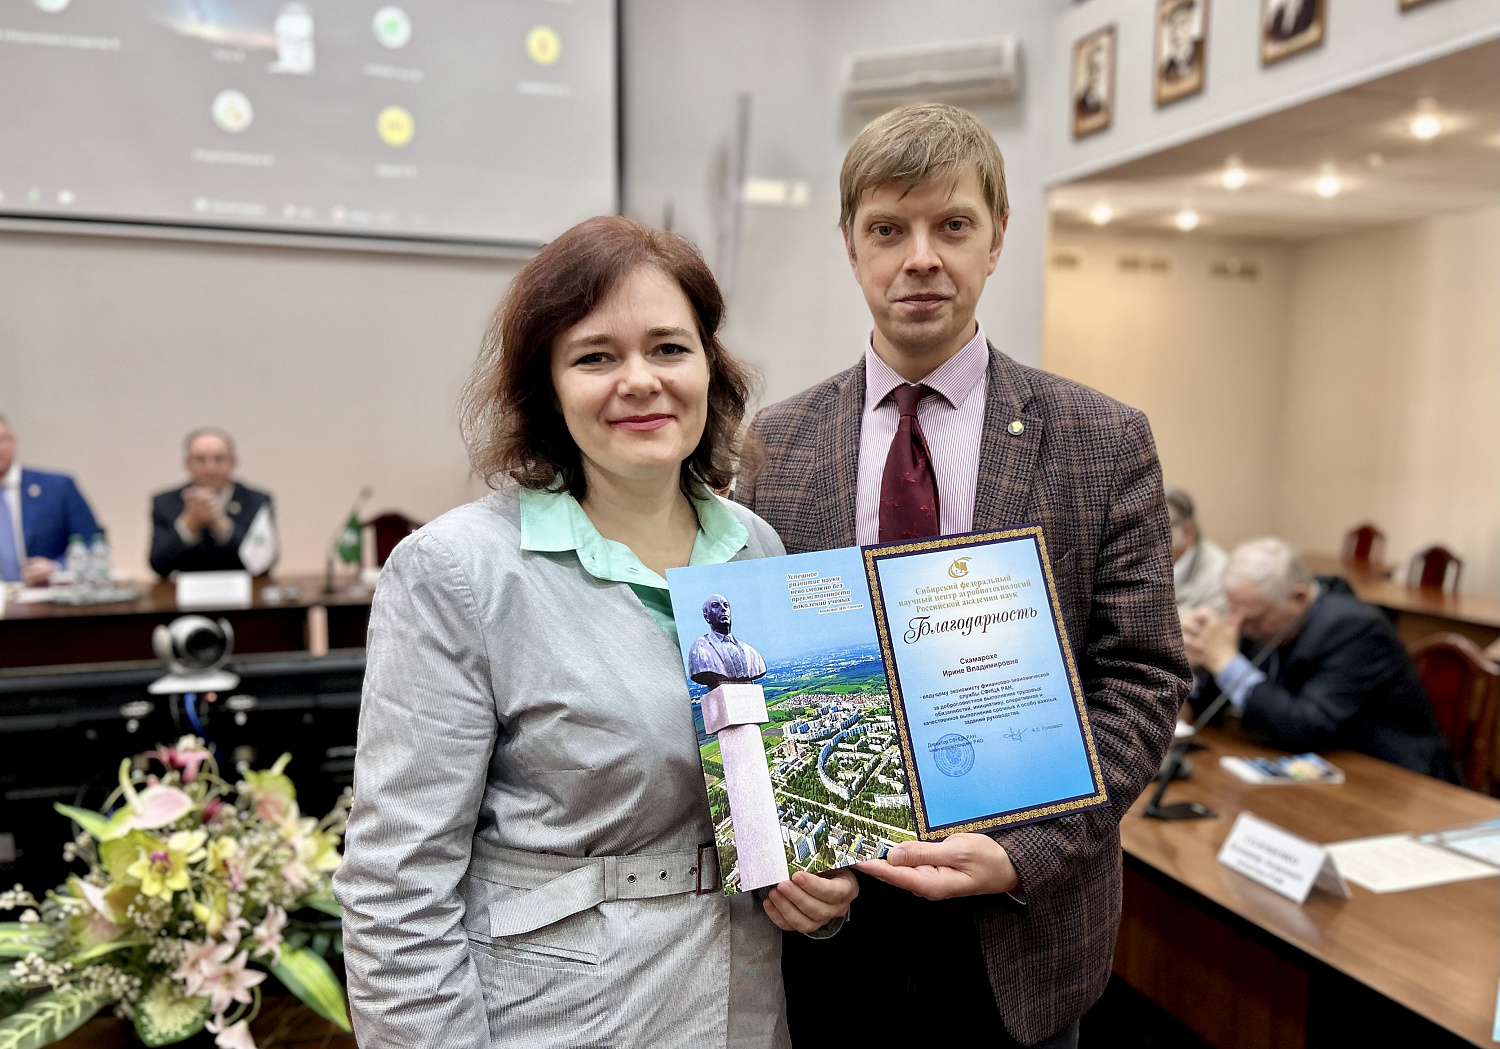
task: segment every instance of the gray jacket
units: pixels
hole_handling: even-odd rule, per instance
[[[512,1046],[710,1047],[787,1045],[780,971],[780,934],[751,895],[695,894],[697,846],[714,840],[680,652],[626,585],[590,577],[572,555],[521,551],[518,501],[500,492],[447,514],[402,541],[388,561],[373,604],[356,760],[355,799],[335,890],[343,907],[348,985],[356,1033],[363,1049],[495,1049]],[[731,507],[751,534],[741,559],[784,553],[772,528],[741,506]]]

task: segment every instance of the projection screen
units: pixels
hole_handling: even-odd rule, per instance
[[[398,4],[328,0],[8,0],[0,9],[0,217],[55,220],[83,230],[121,222],[142,230],[263,231],[455,245],[536,246],[584,217],[617,210],[616,11],[613,0],[403,0]]]

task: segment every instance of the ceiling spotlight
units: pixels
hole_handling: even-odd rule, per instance
[[[1220,181],[1225,188],[1232,190],[1237,190],[1244,187],[1248,180],[1248,174],[1242,165],[1238,156],[1232,156],[1226,161],[1226,166],[1220,176]]]
[[[1343,190],[1343,184],[1331,165],[1324,167],[1321,173],[1314,183],[1314,191],[1321,198],[1328,199],[1336,196]]]
[[[1410,121],[1409,130],[1412,136],[1420,140],[1430,140],[1440,134],[1443,129],[1443,122],[1436,112],[1436,102],[1429,98],[1421,100],[1418,104],[1418,114]]]
[[[1193,231],[1200,223],[1200,217],[1197,212],[1191,209],[1184,209],[1176,214],[1173,221],[1176,228],[1184,232]]]
[[[1089,212],[1089,219],[1096,225],[1103,226],[1108,224],[1113,218],[1115,213],[1112,207],[1106,203],[1098,203]]]

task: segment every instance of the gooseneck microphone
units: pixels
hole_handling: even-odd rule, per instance
[[[1194,722],[1189,734],[1173,742],[1168,759],[1163,766],[1158,779],[1156,788],[1142,813],[1143,817],[1168,820],[1217,818],[1218,813],[1196,802],[1186,802],[1163,806],[1159,804],[1166,790],[1178,775],[1189,748],[1199,731],[1215,719],[1229,701],[1229,692],[1220,689],[1220,693]],[[1260,669],[1275,651],[1300,629],[1307,617],[1308,612],[1304,610],[1255,653],[1250,663],[1252,669]]]

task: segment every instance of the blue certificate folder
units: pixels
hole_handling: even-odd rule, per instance
[[[713,665],[737,677],[761,670],[768,718],[761,731],[790,869],[819,871],[879,857],[894,842],[1007,826],[1108,804],[1072,655],[1060,618],[1040,526],[895,545],[844,549],[669,570],[667,574],[684,667]],[[733,875],[733,833],[717,739],[704,733],[700,702],[709,689],[688,674],[723,873]],[[729,636],[710,627],[704,607],[716,596],[729,608]]]
[[[1041,526],[1028,527],[865,548],[863,555],[872,590],[874,618],[907,769],[919,836],[926,840],[961,831],[982,831],[1104,806],[1108,800],[1077,671],[1060,612]]]

